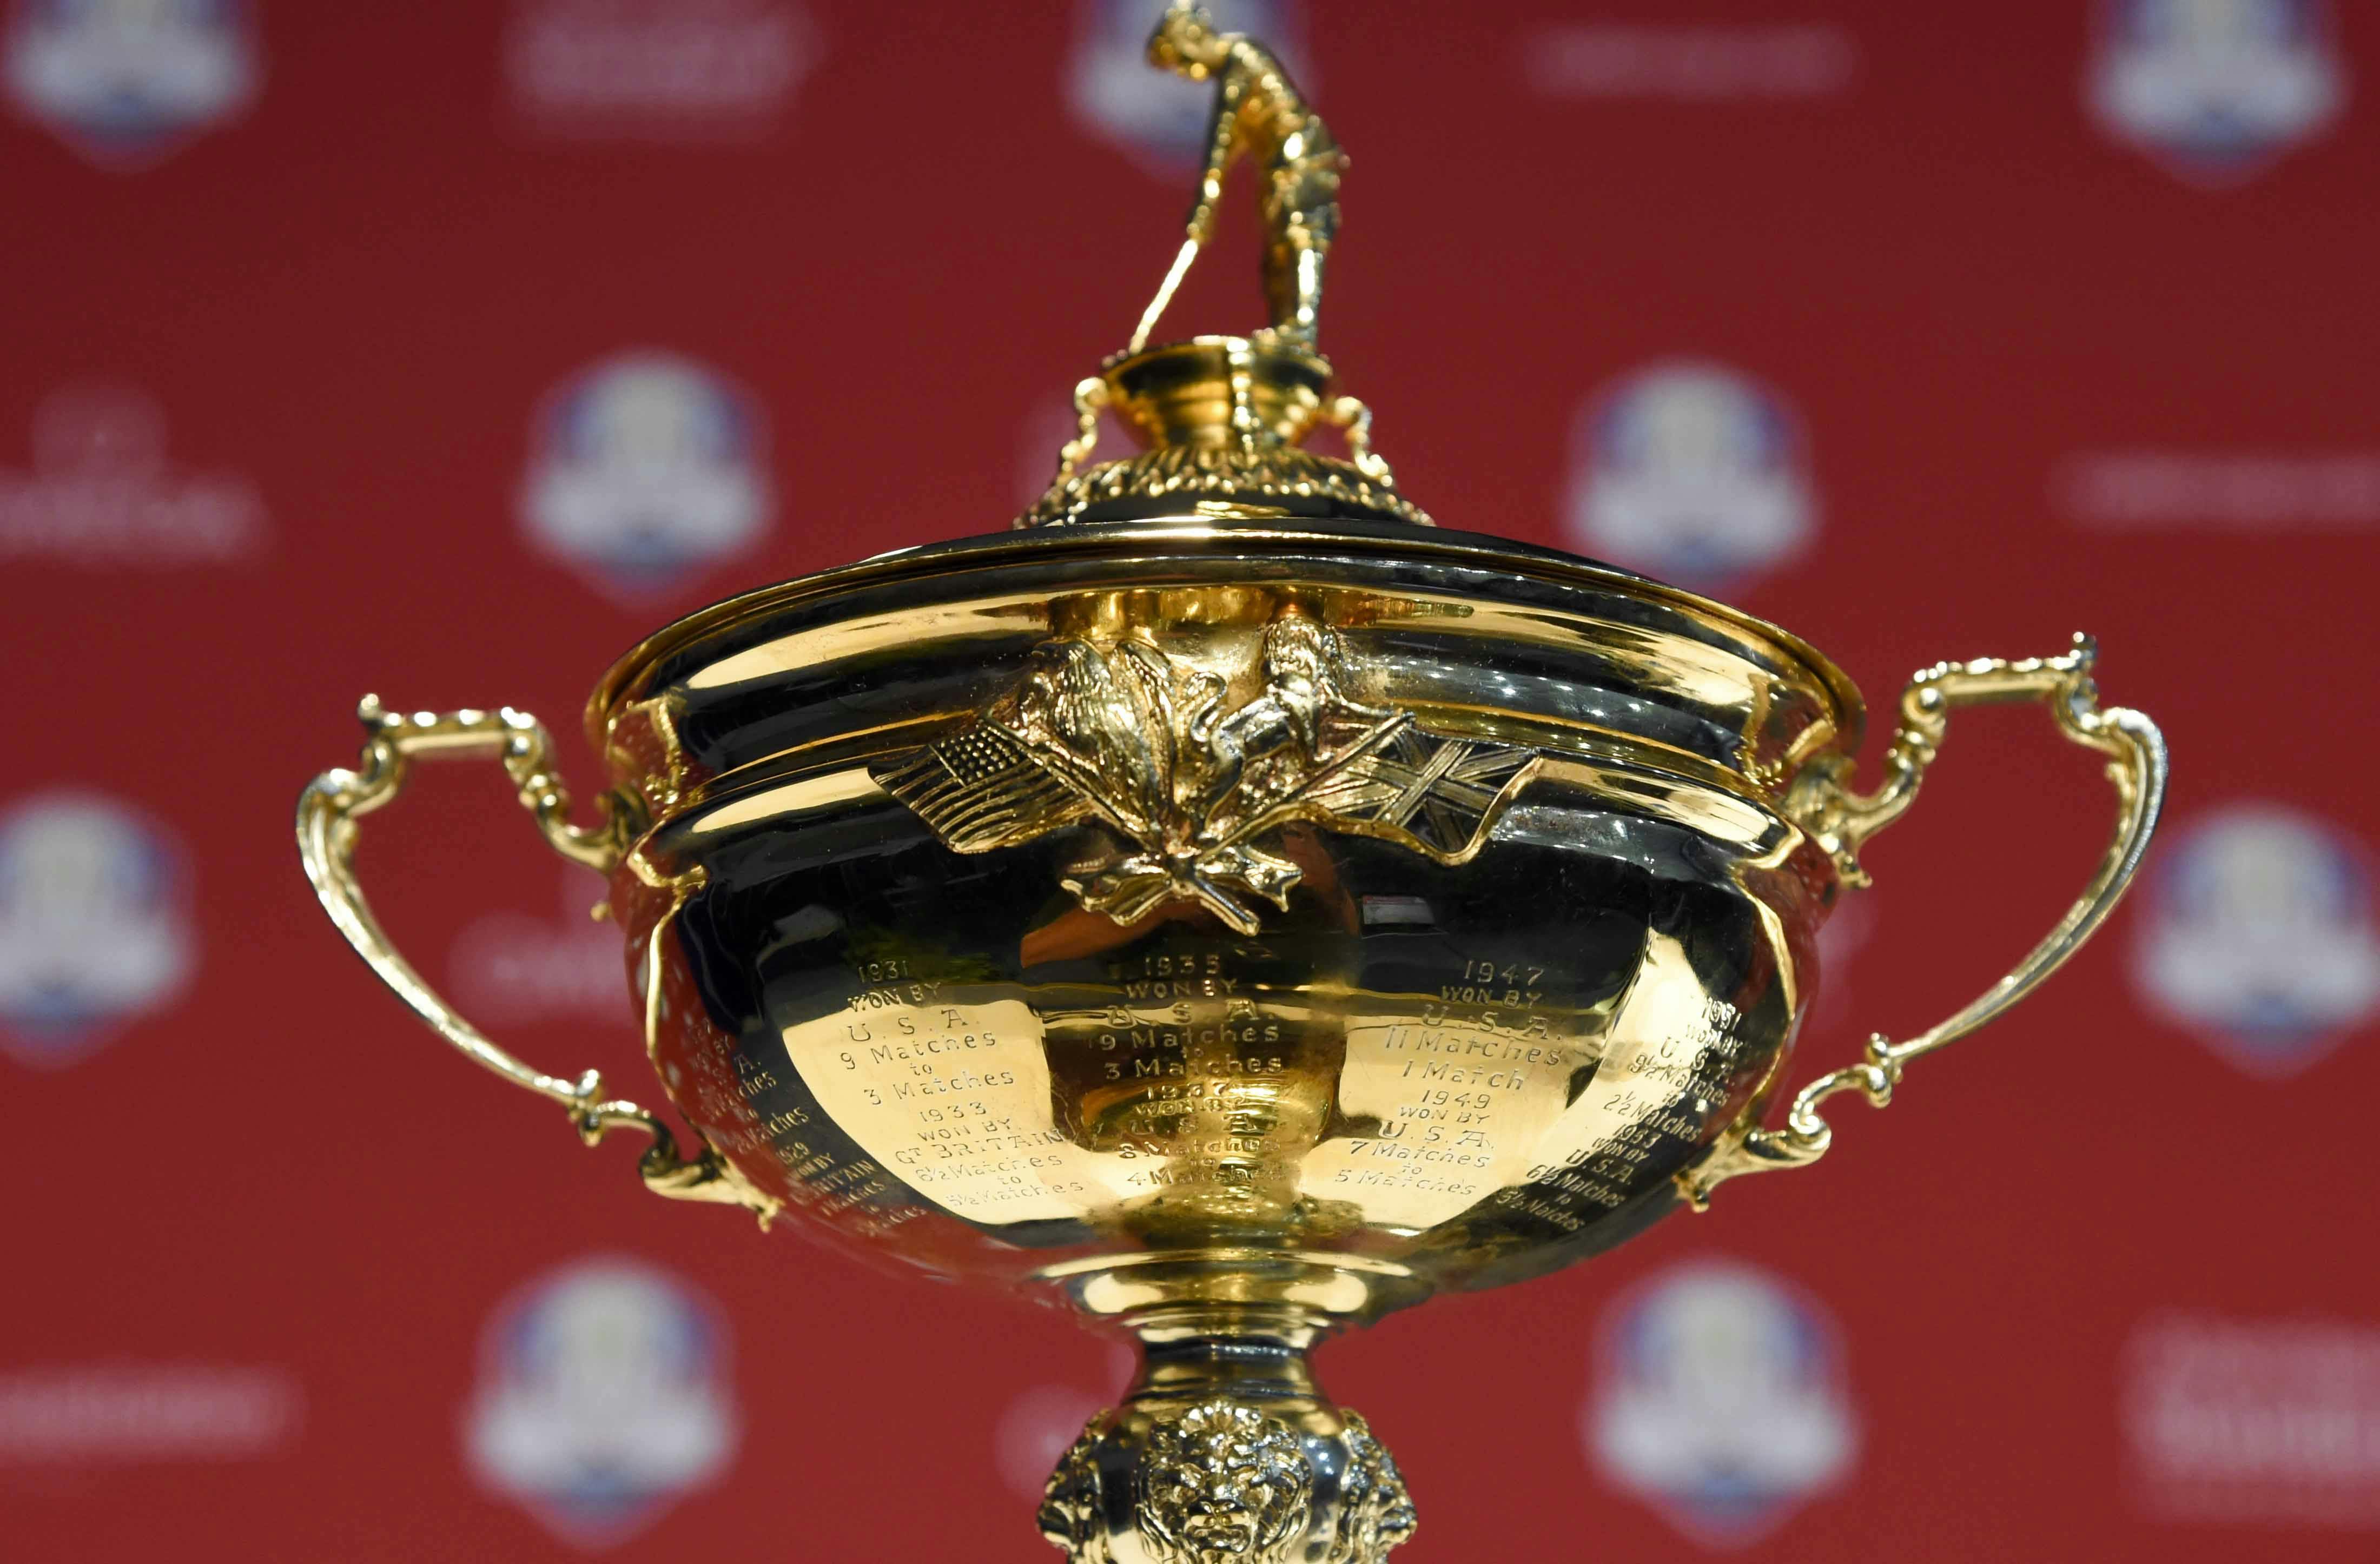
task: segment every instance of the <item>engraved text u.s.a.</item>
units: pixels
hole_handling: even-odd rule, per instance
[[[1066,827],[1103,827],[1105,841],[1065,867],[1062,882],[1086,908],[1129,925],[1168,902],[1195,901],[1242,934],[1259,928],[1259,900],[1285,910],[1304,871],[1265,840],[1293,821],[1388,840],[1451,866],[1476,855],[1504,807],[1535,773],[1534,748],[1433,733],[1402,710],[1353,699],[1349,653],[1337,631],[1293,611],[1266,625],[1253,661],[1262,691],[1225,710],[1230,679],[1169,655],[1148,639],[1060,637],[1035,647],[1020,681],[960,732],[874,769],[875,779],[959,853],[979,853],[1023,844]]]

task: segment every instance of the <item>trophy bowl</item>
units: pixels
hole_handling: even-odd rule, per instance
[[[1378,522],[1210,519],[1192,515],[984,538],[895,554],[735,598],[661,632],[603,678],[587,715],[611,774],[601,826],[571,827],[542,730],[516,712],[394,715],[368,703],[366,763],[310,789],[301,826],[333,911],[398,989],[469,1051],[566,1105],[589,1136],[625,1123],[661,1133],[643,1167],[661,1193],[734,1201],[899,1265],[1070,1302],[1139,1336],[1148,1361],[1134,1396],[1068,1459],[1043,1522],[1070,1546],[1149,1529],[1148,1461],[1197,1438],[1277,1451],[1308,1530],[1377,1522],[1373,1558],[1412,1524],[1392,1465],[1357,1421],[1315,1391],[1303,1355],[1320,1337],[1430,1296],[1534,1278],[1616,1244],[1733,1173],[1812,1160],[1829,1139],[1815,1103],[1831,1089],[1887,1097],[1904,1062],[2011,1001],[2089,931],[2139,857],[2163,777],[2153,728],[2092,701],[2087,647],[2052,660],[1933,668],[1912,684],[1884,788],[1855,795],[1841,782],[1864,722],[1857,691],[1808,645],[1717,602],[1546,549]],[[1857,844],[1906,803],[1955,703],[2031,696],[2109,760],[2119,801],[2118,839],[2082,903],[2023,969],[1952,1023],[1819,1082],[1776,1132],[1760,1127],[1816,977],[1815,933],[1857,871]],[[643,1110],[516,1064],[434,998],[376,935],[348,867],[355,815],[392,792],[415,754],[496,753],[560,847],[604,869],[652,1064],[703,1149],[687,1159]]]
[[[1077,1561],[1378,1560],[1415,1529],[1397,1468],[1360,1418],[1320,1394],[1305,1363],[1315,1341],[1439,1293],[1524,1281],[1609,1248],[1734,1176],[1810,1163],[1832,1139],[1819,1106],[1839,1092],[1886,1102],[1909,1061],[1978,1027],[2036,986],[2100,924],[2140,863],[2164,792],[2165,749],[2147,719],[2097,703],[2088,641],[2050,658],[1934,665],[1909,685],[1874,789],[1851,785],[1864,709],[1852,683],[1801,639],[1711,600],[1570,554],[1433,527],[1404,497],[1310,336],[1328,224],[1279,191],[1321,189],[1319,124],[1274,171],[1271,328],[1148,347],[1146,333],[1201,240],[1198,224],[1131,347],[1076,390],[1080,427],[1050,492],[1011,532],[899,552],[729,599],[657,633],[602,677],[586,716],[608,775],[595,821],[576,824],[542,726],[516,710],[395,713],[367,697],[362,763],[316,779],[298,813],[304,863],[332,919],[405,1001],[478,1062],[563,1105],[586,1139],[640,1130],[644,1182],[663,1195],[738,1205],[882,1262],[1065,1303],[1139,1340],[1140,1376],[1061,1462],[1039,1521]],[[2036,700],[2115,783],[2111,844],[2072,910],[2005,980],[1926,1034],[1868,1047],[1767,1120],[1817,976],[1816,933],[1841,893],[1864,884],[1859,848],[1910,805],[1961,704]],[[693,1140],[586,1076],[549,1076],[515,1059],[443,1002],[380,933],[352,870],[358,820],[396,795],[414,760],[443,755],[496,758],[554,847],[603,873],[651,1063]],[[1113,406],[1148,449],[1087,467],[1101,409]],[[1247,91],[1288,92],[1225,34]],[[1177,9],[1165,22],[1207,55],[1222,46]],[[1303,447],[1321,426],[1345,430],[1345,460]]]

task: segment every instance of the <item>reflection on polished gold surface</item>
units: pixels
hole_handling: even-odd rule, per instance
[[[1376,1564],[1415,1528],[1403,1478],[1362,1418],[1320,1393],[1306,1358],[1319,1340],[1436,1295],[1525,1280],[1597,1255],[1741,1173],[1810,1163],[1831,1140],[1818,1107],[1837,1093],[1886,1101],[1909,1061],[1970,1033],[2029,993],[2097,928],[2137,870],[2163,799],[2167,755],[2146,717],[2098,704],[2088,642],[2057,658],[1937,665],[1911,683],[1873,792],[1851,785],[1864,711],[1850,681],[1804,642],[1718,602],[1568,555],[1418,524],[1312,341],[1342,155],[1270,55],[1177,6],[1151,45],[1157,63],[1218,84],[1216,129],[1186,243],[1142,333],[1208,237],[1226,168],[1243,155],[1261,165],[1271,324],[1252,335],[1133,346],[1078,389],[1079,430],[1026,529],[900,552],[730,599],[655,634],[598,684],[587,724],[610,774],[594,823],[573,824],[543,728],[518,711],[392,714],[367,699],[362,761],[316,779],[298,811],[305,867],[335,926],[418,1015],[479,1064],[563,1106],[588,1140],[627,1127],[651,1135],[640,1171],[660,1194],[738,1205],[889,1264],[1062,1303],[1139,1340],[1139,1376],[1061,1461],[1038,1521],[1076,1564]],[[1817,932],[1842,893],[1866,885],[1860,848],[1908,807],[1958,706],[2037,700],[2116,785],[2114,839],[2079,902],[2010,976],[1938,1026],[1816,1080],[1767,1128],[1817,976]],[[494,758],[555,849],[605,874],[655,1074],[699,1142],[687,1157],[652,1112],[515,1060],[431,991],[373,921],[354,870],[358,820],[395,797],[418,758]],[[1088,466],[1100,415],[1112,408],[1148,449]],[[1342,425],[1348,460],[1304,451],[1308,433]]]

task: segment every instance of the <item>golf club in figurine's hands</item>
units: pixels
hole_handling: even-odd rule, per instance
[[[562,1105],[587,1141],[630,1127],[650,1137],[638,1169],[657,1194],[743,1206],[901,1267],[1041,1294],[1138,1338],[1144,1364],[1122,1405],[1095,1418],[1051,1478],[1040,1528],[1081,1564],[1371,1564],[1413,1534],[1415,1515],[1394,1462],[1360,1416],[1322,1396],[1305,1361],[1318,1340],[1433,1296],[1537,1277],[1612,1246],[1738,1174],[1806,1165],[1829,1148],[1827,1097],[1888,1101],[1910,1061],[1971,1032],[2026,995],[2096,929],[2140,865],[2166,784],[2165,746],[2146,717],[2097,704],[2088,641],[2052,658],[1937,665],[1910,683],[1873,792],[1851,782],[1864,708],[1845,677],[1803,641],[1717,602],[1572,555],[1430,527],[1371,448],[1369,413],[1338,391],[1314,337],[1344,155],[1269,52],[1177,6],[1157,28],[1151,61],[1215,87],[1214,129],[1184,245],[1127,349],[1076,391],[1081,424],[1049,493],[1008,532],[893,554],[729,599],[661,631],[604,675],[586,716],[609,777],[589,823],[576,823],[543,728],[517,710],[395,713],[366,698],[363,760],[308,786],[298,817],[304,865],[334,924],[402,1000],[480,1064]],[[1859,849],[1910,806],[1959,706],[2037,701],[2114,784],[2112,842],[2079,901],[2010,975],[1943,1024],[1814,1081],[1765,1127],[1815,973],[1815,933],[1841,891],[1866,884]],[[419,758],[494,758],[558,852],[605,873],[652,1064],[696,1137],[683,1147],[651,1111],[518,1061],[437,997],[378,929],[352,869],[358,819],[395,797]],[[1251,336],[1145,341],[1208,235],[1228,169],[1243,156],[1258,165],[1271,324]],[[1102,409],[1114,408],[1147,448],[1089,466]],[[1348,460],[1302,448],[1320,424],[1345,430]]]

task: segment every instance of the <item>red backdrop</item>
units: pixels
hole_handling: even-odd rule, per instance
[[[787,1232],[641,1194],[623,1146],[581,1151],[552,1109],[494,1085],[423,1032],[344,949],[301,883],[286,820],[302,782],[355,756],[354,701],[522,705],[546,717],[590,788],[576,712],[600,670],[647,630],[737,588],[1004,524],[1052,459],[1067,387],[1121,341],[1171,251],[1184,173],[1095,64],[1106,8],[805,0],[181,5],[142,23],[118,6],[29,0],[10,15],[0,283],[0,544],[9,629],[0,825],[0,1089],[9,1109],[0,1370],[0,1553],[30,1558],[547,1558],[645,1539],[684,1558],[1039,1559],[1026,1487],[1122,1373],[1113,1351],[1059,1314],[861,1269]],[[1608,553],[1710,587],[1820,644],[1885,708],[1914,666],[2101,637],[2105,689],[2166,725],[2177,779],[2152,883],[2021,1017],[1916,1069],[1888,1114],[1849,1109],[1823,1167],[1727,1186],[1715,1207],[1553,1279],[1438,1303],[1325,1349],[1325,1379],[1392,1442],[1424,1514],[1410,1557],[1696,1557],[1764,1542],[1804,1560],[2380,1557],[2380,1313],[2368,1102],[2380,1076],[2368,847],[2375,724],[2367,624],[2380,553],[2378,27],[2344,6],[2172,6],[1320,1],[1267,8],[1354,159],[1323,337],[1410,493],[1448,525]],[[2026,949],[2086,874],[2110,810],[2091,761],[2016,711],[1963,718],[1916,814],[1869,855],[1878,885],[1838,926],[1800,1076],[1935,1021]],[[372,829],[364,868],[398,938],[544,1068],[644,1075],[615,964],[492,773],[436,768]],[[571,1476],[573,1413],[651,1403],[615,1386],[537,1400],[538,1285],[607,1276],[667,1352],[628,1356],[686,1424]],[[1721,1428],[1615,1455],[1612,1420],[1646,1406],[1799,1427],[1798,1466],[1746,1476]],[[1698,1392],[1646,1327],[1716,1276],[1721,1376]],[[1255,324],[1252,250],[1229,241],[1176,312],[1184,331]]]

